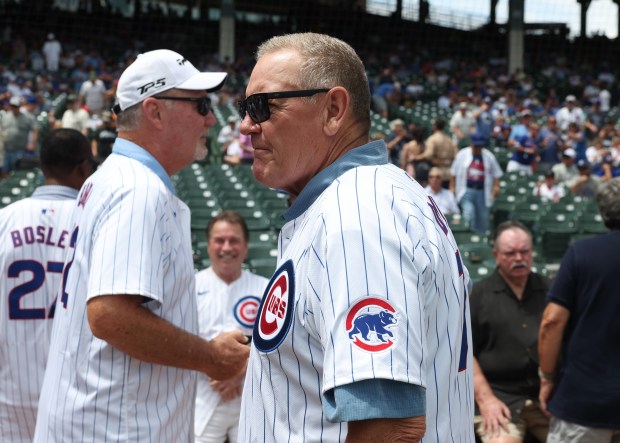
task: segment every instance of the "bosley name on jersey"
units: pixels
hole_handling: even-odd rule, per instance
[[[64,249],[66,245],[66,239],[69,231],[65,230],[54,232],[54,227],[41,225],[35,227],[31,226],[27,226],[19,230],[14,230],[10,232],[13,245],[16,248],[26,244],[28,245],[36,243],[59,247],[59,248]]]

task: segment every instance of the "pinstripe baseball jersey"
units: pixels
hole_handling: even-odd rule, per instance
[[[253,333],[253,343],[243,396],[239,439],[245,442],[334,442],[346,440],[347,423],[327,420],[334,410],[346,410],[348,406],[333,404],[334,392],[364,381],[387,385],[394,381],[403,387],[415,385],[426,389],[426,442],[473,442],[473,393],[468,302],[466,298],[469,276],[460,259],[458,248],[443,216],[427,193],[402,170],[387,164],[386,148],[383,142],[374,142],[349,152],[312,179],[286,214],[288,221],[280,233],[278,267],[268,286],[259,309]],[[372,409],[373,399],[361,389],[358,393],[363,406],[355,413],[362,418],[390,417],[390,405],[377,412]],[[394,409],[409,399],[394,397]]]
[[[78,191],[64,186],[41,186],[35,190],[31,197],[15,202],[0,211],[0,269],[2,273],[0,280],[0,379],[0,440],[13,443],[32,442],[34,433],[39,395],[48,354],[49,342],[57,290],[60,286],[63,265],[72,226],[71,217]]]
[[[172,324],[195,334],[198,330],[195,284],[191,248],[189,208],[175,196],[171,181],[161,166],[148,152],[125,140],[117,139],[113,153],[80,190],[68,255],[63,273],[63,286],[58,299],[51,340],[49,358],[44,379],[34,441],[43,443],[96,441],[133,442],[186,442],[193,438],[192,428],[196,375],[192,371],[149,363],[133,358],[93,335],[86,316],[86,302],[100,295],[137,294],[144,296],[143,306]]]
[[[244,334],[251,334],[257,310],[268,280],[261,276],[252,273],[246,270],[242,270],[240,277],[229,285],[218,277],[211,267],[196,273],[196,287],[199,321],[199,332],[202,337],[209,340],[226,330],[237,329],[242,330]],[[220,400],[219,394],[210,387],[208,375],[204,374],[198,374],[195,419],[194,423],[196,436],[202,434]]]

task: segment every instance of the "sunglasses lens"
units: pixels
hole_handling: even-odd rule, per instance
[[[239,117],[242,121],[245,117],[246,113],[246,104],[245,100],[241,100],[243,101],[239,101],[238,104],[237,110],[238,110]]]
[[[211,109],[211,105],[210,100],[209,98],[205,98],[198,102],[198,112],[203,116],[207,116]]]
[[[270,115],[268,102],[266,97],[261,95],[253,95],[240,102],[239,100],[238,107],[239,116],[242,120],[245,118],[246,112],[255,123],[261,123],[269,119]]]
[[[251,118],[257,123],[261,123],[269,119],[270,113],[267,96],[259,95],[254,97],[250,104],[251,112],[249,111]]]

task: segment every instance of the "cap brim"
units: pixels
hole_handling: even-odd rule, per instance
[[[199,90],[214,91],[219,89],[222,87],[227,76],[227,72],[203,72],[194,75],[184,82],[175,86],[176,89],[195,90]]]

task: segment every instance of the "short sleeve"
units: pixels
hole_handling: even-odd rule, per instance
[[[172,245],[180,241],[175,230],[169,228],[176,213],[162,190],[162,185],[154,174],[146,174],[140,177],[144,179],[120,188],[100,210],[96,217],[96,235],[92,240],[92,264],[90,268],[88,296],[111,294],[138,294],[160,302],[164,294],[162,278],[172,258]]]
[[[558,273],[554,281],[550,291],[547,296],[547,301],[557,303],[572,312],[575,302],[576,290],[577,286],[576,275],[576,256],[574,247],[570,247],[562,259]]]

